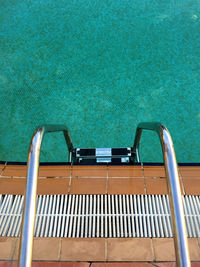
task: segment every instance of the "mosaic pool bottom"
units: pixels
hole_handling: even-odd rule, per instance
[[[199,108],[200,98],[199,90],[200,78],[200,55],[199,51],[200,36],[199,32],[200,20],[199,0],[156,1],[102,0],[80,0],[76,1],[68,0],[53,1],[29,0],[14,0],[1,4],[0,17],[0,40],[0,160],[9,161],[26,161],[30,142],[33,132],[38,125],[53,123],[68,125],[72,138],[75,147],[89,148],[102,147],[127,147],[132,146],[137,124],[143,121],[159,121],[168,127],[174,141],[178,162],[199,162],[200,156],[199,134],[200,130],[200,112]],[[52,134],[45,137],[41,153],[41,161],[66,161],[68,157],[67,149],[61,134]],[[160,145],[157,136],[152,133],[144,133],[142,141],[142,161],[161,162],[162,158]]]

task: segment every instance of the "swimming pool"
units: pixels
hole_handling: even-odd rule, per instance
[[[50,123],[59,123],[66,124],[70,131],[74,145],[78,147],[124,147],[133,145],[136,126],[140,121],[159,121],[167,126],[173,138],[178,162],[199,162],[200,154],[199,134],[200,128],[200,37],[199,33],[200,21],[200,9],[199,2],[194,0],[156,1],[101,0],[97,1],[82,0],[74,1],[13,0],[1,4],[0,19],[1,19],[0,30],[1,39],[0,52],[1,69],[0,74],[0,89],[1,93],[0,104],[0,160],[11,161],[26,161],[30,139],[34,130],[38,125]],[[44,140],[41,156],[41,161],[66,161],[67,153],[64,139],[60,133],[46,136]],[[156,135],[148,132],[143,134],[142,160],[154,162],[162,161],[160,145]]]

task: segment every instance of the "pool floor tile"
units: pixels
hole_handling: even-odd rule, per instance
[[[108,181],[108,194],[143,194],[145,193],[144,180],[143,178],[109,178]]]

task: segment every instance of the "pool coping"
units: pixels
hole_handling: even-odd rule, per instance
[[[101,166],[101,165],[105,166],[109,165],[110,166],[140,166],[141,164],[145,166],[164,166],[164,163],[158,162],[141,162],[143,163],[134,162],[134,164],[132,163],[97,163],[99,164],[91,163],[73,163],[73,165],[88,166],[92,165],[93,166]],[[40,162],[40,165],[43,166],[53,165],[57,166],[62,165],[71,165],[71,163],[69,162]],[[27,162],[9,161],[0,161],[0,164],[15,165],[27,165]],[[184,162],[182,163],[177,163],[178,166],[200,166],[200,162],[198,163],[199,162],[192,163],[194,162],[188,162],[184,163]]]
[[[167,186],[167,182],[164,167],[163,165],[151,165],[147,164],[133,165],[73,165],[61,163],[63,164],[41,164],[39,169],[38,190],[38,194],[121,194],[155,195],[159,194],[164,195],[168,194]],[[27,169],[26,164],[6,164],[0,164],[0,194],[18,194],[23,195],[25,191]],[[200,195],[200,165],[178,165],[178,169],[179,173],[181,190],[183,195]]]

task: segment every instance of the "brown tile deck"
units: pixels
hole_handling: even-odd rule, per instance
[[[94,238],[90,239],[86,238],[82,239],[68,238],[66,239],[62,239],[61,257],[61,261],[106,261],[106,240],[102,238]]]
[[[60,239],[58,238],[36,238],[34,239],[33,250],[33,260],[44,260],[49,261],[53,260],[56,261],[60,259]]]
[[[153,261],[154,259],[154,255],[152,243],[152,240],[149,238],[142,239],[140,238],[126,239],[128,238],[110,238],[109,240],[108,238],[107,255],[107,260],[110,261]]]
[[[187,179],[183,179],[183,183],[185,190],[185,191],[187,195],[200,195],[200,179],[196,178],[189,178]]]
[[[147,177],[166,177],[165,170],[163,166],[145,166],[143,167],[144,169],[144,176]]]
[[[66,194],[68,193],[69,183],[69,178],[49,178],[45,179],[38,179],[38,189],[37,193],[42,195],[49,194],[47,195],[54,194]]]
[[[171,238],[153,238],[153,246],[155,254],[155,259],[158,261],[175,261],[175,255],[173,239]]]
[[[0,176],[2,172],[5,167],[5,164],[0,164]]]
[[[68,192],[69,178],[49,178],[45,179],[38,179],[38,188],[37,193],[40,194],[67,194]],[[24,178],[0,178],[0,193],[3,194],[23,195],[25,191],[26,183],[26,179]]]
[[[0,193],[3,194],[23,195],[25,193],[26,179],[24,178],[0,178]]]
[[[136,238],[130,239],[126,238],[114,239],[107,239],[103,238],[95,239],[76,239],[54,238],[36,238],[34,242],[33,257],[34,260],[43,260],[49,262],[34,262],[32,266],[71,266],[84,267],[88,266],[88,261],[102,261],[98,263],[92,263],[90,266],[101,267],[105,266],[109,267],[118,266],[154,266],[167,267],[174,266],[175,259],[172,239],[162,238],[153,239],[145,238]],[[138,166],[126,166],[101,166],[95,169],[95,166],[74,166],[72,171],[74,176],[71,178],[65,178],[70,176],[70,166],[60,166],[57,169],[52,166],[50,168],[42,166],[40,174],[45,177],[55,177],[53,178],[40,178],[38,182],[38,194],[67,194],[70,184],[70,194],[77,194],[144,194],[145,190],[147,194],[166,194],[166,182],[165,178],[159,178],[164,176],[162,168],[155,167],[151,170],[149,166],[144,166],[144,177],[141,171],[142,167]],[[25,187],[25,180],[24,176],[25,170],[25,166],[12,166],[3,166],[0,181],[0,192],[6,194],[23,194]],[[9,261],[18,259],[19,238],[0,238],[0,261],[0,266],[11,266]],[[180,171],[183,179],[183,184],[186,194],[199,194],[200,188],[199,167],[180,167]],[[191,265],[195,267],[200,266],[200,239],[189,239],[189,246],[192,261],[196,261]],[[86,261],[83,263],[69,262],[63,261],[78,261]],[[10,177],[22,177],[20,178],[8,178]],[[139,261],[150,261],[143,263]],[[54,178],[60,176],[64,178]],[[104,262],[109,260],[109,264]],[[17,264],[13,261],[13,266]],[[124,261],[132,261],[130,263]],[[115,262],[120,260],[120,263]]]
[[[71,170],[71,166],[40,166],[39,169],[39,177],[70,177]]]
[[[145,194],[144,179],[142,178],[109,178],[108,181],[108,194]]]
[[[156,267],[176,267],[176,266],[175,262],[163,262],[159,263],[156,263]]]
[[[91,267],[151,267],[154,266],[150,263],[144,262],[140,263],[142,262],[126,262],[112,263],[108,262],[110,263],[92,263]]]
[[[72,178],[71,181],[71,188],[70,193],[73,194],[106,194],[107,192],[106,187],[107,179],[105,178]]]
[[[180,173],[182,177],[183,178],[200,178],[200,166],[189,166],[191,167],[186,166],[183,166],[179,167],[179,169]]]
[[[190,256],[193,261],[199,261],[200,259],[200,245],[199,247],[198,239],[196,238],[192,238],[190,239],[189,240],[189,244]]]
[[[64,194],[69,192],[72,194],[107,194],[105,193],[114,194],[167,194],[166,181],[164,177],[164,170],[162,166],[136,166],[56,166],[40,166],[40,176],[42,177],[38,184],[38,193],[41,194]],[[0,193],[11,194],[23,194],[25,186],[26,166],[20,165],[8,165],[1,171],[0,182]],[[200,187],[200,166],[192,167],[179,167],[181,175],[181,190],[187,194],[199,195]],[[58,179],[67,179],[62,181]],[[52,177],[48,179],[44,177]]]
[[[33,260],[37,260],[54,261],[59,261],[60,259],[61,239],[59,238],[34,238],[33,249],[33,257],[32,255]],[[19,245],[20,241],[19,238],[15,238],[16,240],[16,244],[15,249],[13,255],[13,260],[17,260],[19,255]],[[0,254],[1,256],[1,251]]]
[[[15,247],[17,240],[18,239],[14,238],[0,237],[0,260],[8,260],[12,259],[12,257],[14,254]]]
[[[56,261],[63,261],[100,262],[164,262],[168,261],[174,262],[175,258],[174,247],[172,238],[152,238],[154,239],[146,238],[97,238],[34,238],[33,255],[33,260]],[[4,260],[17,260],[19,251],[19,238],[0,238],[0,261]],[[195,238],[189,238],[189,245],[191,261],[200,262],[200,248],[198,244],[198,240]]]
[[[173,262],[168,262],[156,263],[156,264],[153,262],[134,262],[126,263],[128,262],[112,263],[105,263],[87,262],[89,263],[83,262],[32,262],[32,266],[35,267],[54,267],[52,266],[59,267],[105,267],[175,267],[175,263]],[[0,262],[0,267],[6,267],[10,266],[10,262]],[[192,262],[191,267],[200,267],[200,262]],[[17,267],[17,262],[13,262],[12,265],[12,267]]]
[[[0,262],[0,267],[9,267],[10,266],[10,262],[9,261],[7,262]]]
[[[40,166],[39,169],[39,177],[68,177],[70,176],[71,166],[62,166],[56,165],[54,166],[51,165],[47,166]],[[1,176],[10,177],[26,177],[27,173],[27,166],[25,165],[6,165],[3,169],[1,173]],[[0,172],[2,166],[0,164]]]
[[[107,177],[107,166],[72,166],[72,177],[92,177],[96,178],[101,177]]]
[[[136,177],[143,177],[143,171],[142,166],[109,166],[108,169],[108,176],[109,178],[120,177],[122,178],[123,177],[131,178]]]
[[[148,194],[166,194],[168,193],[167,186],[166,178],[145,178],[146,192]]]
[[[3,176],[14,177],[26,177],[27,172],[27,168],[26,165],[6,165],[1,175]]]
[[[127,262],[114,263],[100,262],[102,263],[90,262],[48,262],[50,261],[45,262],[37,261],[33,261],[32,264],[33,267],[176,267],[175,262],[163,262],[154,264],[156,263],[154,262],[131,262],[127,263]],[[4,262],[0,262],[0,267],[17,267],[17,262],[13,262],[5,261]],[[192,262],[191,265],[191,267],[200,267],[200,262]]]
[[[84,262],[59,262],[51,261],[53,262],[49,261],[33,261],[32,263],[32,267],[89,267],[90,265],[90,263]],[[17,267],[17,262],[13,262],[12,265],[12,267]],[[1,266],[1,262],[0,265],[0,267],[3,267],[4,267],[3,265]],[[6,267],[8,266],[6,265],[5,265]]]

